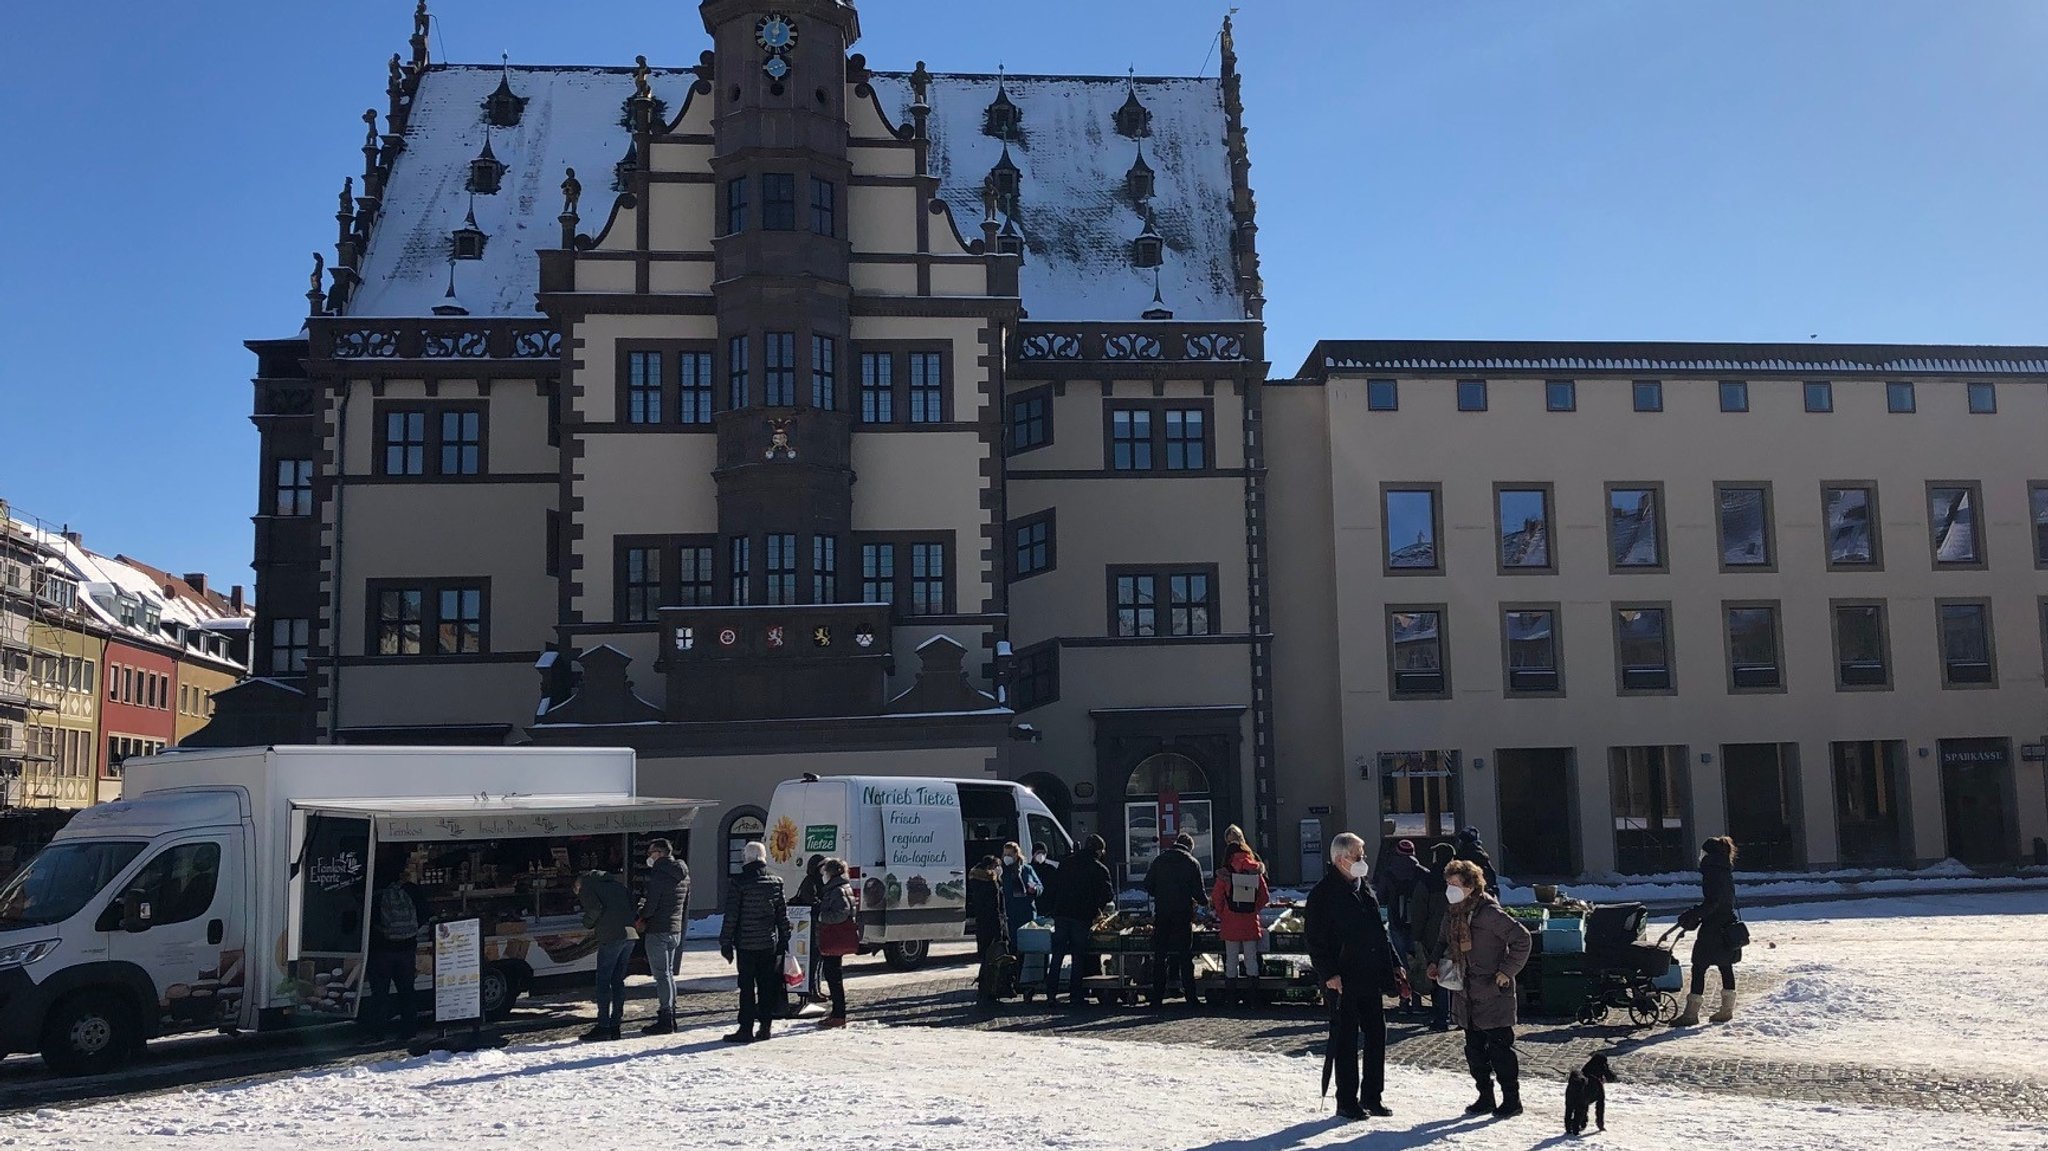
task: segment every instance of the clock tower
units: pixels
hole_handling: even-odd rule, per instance
[[[720,449],[716,473],[719,535],[727,542],[723,561],[735,602],[771,604],[785,597],[791,571],[804,593],[839,574],[838,549],[849,545],[853,521],[850,239],[847,48],[860,34],[854,6],[837,0],[708,0],[700,10],[715,42],[712,169],[719,224],[713,241],[718,339],[729,394],[716,419]]]

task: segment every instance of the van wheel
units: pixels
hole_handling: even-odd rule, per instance
[[[884,948],[885,961],[891,969],[901,971],[913,970],[923,965],[929,957],[929,941],[925,940],[887,943]]]
[[[510,1014],[523,985],[522,973],[513,965],[506,963],[486,964],[481,973],[479,989],[481,1011],[485,1018],[494,1020],[503,1019]]]
[[[61,1001],[46,1018],[40,1050],[49,1069],[62,1076],[93,1075],[113,1070],[141,1047],[142,1038],[130,1005],[124,998],[105,992],[79,992]]]

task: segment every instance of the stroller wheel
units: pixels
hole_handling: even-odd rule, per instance
[[[1592,1025],[1601,1022],[1607,1013],[1606,1005],[1597,998],[1590,997],[1581,1004],[1578,1014],[1578,1021],[1584,1025]]]
[[[1658,1015],[1657,1022],[1667,1024],[1676,1020],[1680,1014],[1681,1008],[1679,998],[1672,993],[1659,991],[1657,995],[1658,1007]]]
[[[1630,1021],[1638,1027],[1649,1027],[1659,1022],[1661,1010],[1660,995],[1654,992],[1639,992],[1630,1000],[1629,1009]]]

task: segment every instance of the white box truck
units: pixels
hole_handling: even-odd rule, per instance
[[[483,940],[481,999],[485,1014],[501,1014],[532,979],[593,969],[595,948],[583,928],[573,882],[584,871],[603,868],[636,880],[642,841],[659,835],[675,841],[680,856],[702,801],[636,796],[634,752],[622,749],[339,747],[320,746],[181,751],[126,762],[123,799],[86,809],[0,890],[0,1053],[38,1051],[60,1073],[88,1073],[115,1066],[152,1036],[195,1030],[267,1030],[353,1018],[358,1005],[375,893],[403,874],[412,876],[424,913],[415,960],[424,1004],[432,1003],[431,923],[477,919]]]
[[[1046,805],[1027,787],[1013,782],[925,778],[809,775],[779,784],[769,806],[766,840],[769,865],[794,895],[813,856],[843,859],[856,892],[863,951],[881,950],[890,966],[908,970],[925,962],[932,941],[959,940],[967,935],[965,884],[968,869],[985,856],[1000,856],[1003,844],[1017,841],[1027,854],[1040,845],[1057,861],[1072,851],[1072,840]]]

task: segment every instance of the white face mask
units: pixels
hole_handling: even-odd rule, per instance
[[[1004,860],[1005,866],[1016,866],[1019,862],[1018,857],[1014,855],[1005,855]]]
[[[649,855],[646,860],[646,866],[651,869],[664,857]]]
[[[1368,877],[1369,871],[1369,864],[1362,858],[1350,862],[1347,866],[1347,871],[1350,877],[1356,880],[1362,880]]]
[[[1448,903],[1454,905],[1461,903],[1468,897],[1468,892],[1461,887],[1454,884],[1447,886],[1445,896]]]

